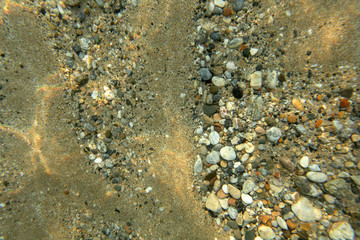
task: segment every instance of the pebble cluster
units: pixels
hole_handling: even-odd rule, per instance
[[[195,189],[217,225],[219,231],[231,232],[231,239],[262,240],[281,239],[330,239],[334,240],[353,239],[360,236],[360,174],[360,135],[359,131],[360,99],[356,86],[338,85],[331,83],[341,76],[358,80],[358,68],[353,66],[339,66],[335,74],[324,76],[322,66],[314,62],[305,67],[307,72],[291,71],[282,60],[286,53],[287,37],[281,27],[276,27],[273,13],[285,6],[280,2],[268,8],[263,7],[261,1],[227,0],[206,0],[200,2],[194,16],[197,26],[193,45],[198,76],[193,80],[196,103],[193,107],[197,125],[194,129],[194,145],[198,154],[194,161]],[[78,121],[72,122],[79,140],[94,170],[109,179],[109,192],[114,191],[126,194],[125,188],[132,188],[134,192],[149,194],[153,189],[148,185],[128,186],[122,182],[127,178],[141,178],[147,161],[139,155],[134,162],[135,151],[128,150],[135,136],[134,126],[141,125],[132,107],[157,98],[154,94],[143,88],[140,94],[132,77],[134,69],[141,67],[134,42],[142,33],[133,31],[132,27],[125,21],[122,14],[127,7],[138,7],[138,1],[93,1],[65,0],[40,2],[36,7],[38,14],[48,20],[53,33],[54,46],[65,59],[62,64],[64,76],[70,81],[69,88],[76,104],[74,116]],[[91,223],[82,224],[88,231],[86,236],[95,239],[123,237],[136,238],[129,224],[121,229],[115,224],[102,223],[92,230]],[[283,13],[291,17],[290,9]]]
[[[233,239],[259,240],[284,239],[355,239],[355,235],[360,236],[359,159],[359,97],[354,91],[353,86],[347,86],[334,92],[334,85],[321,83],[310,74],[301,77],[293,72],[286,72],[286,68],[281,62],[281,54],[278,49],[284,46],[285,37],[281,30],[270,34],[261,26],[273,23],[272,8],[260,9],[261,2],[237,0],[229,1],[216,0],[204,2],[198,12],[196,45],[198,56],[195,62],[199,70],[196,85],[203,114],[201,124],[194,132],[198,154],[194,167],[194,172],[198,177],[197,190],[201,194],[205,207],[214,217],[217,224],[224,231],[233,231]],[[341,66],[342,73],[355,71],[357,67]],[[308,67],[310,73],[319,71],[317,64]]]

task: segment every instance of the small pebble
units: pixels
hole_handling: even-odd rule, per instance
[[[224,159],[228,161],[232,161],[236,159],[236,155],[235,151],[232,147],[228,146],[221,148],[220,152],[220,156]]]

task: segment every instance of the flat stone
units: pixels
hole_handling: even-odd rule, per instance
[[[353,229],[350,224],[344,221],[342,221],[333,224],[329,232],[329,235],[332,240],[351,240],[355,238],[355,234]]]
[[[350,196],[352,196],[352,193],[349,187],[344,179],[338,178],[339,179],[334,179],[329,181],[324,184],[324,186],[327,192],[332,195],[341,198],[347,198]]]
[[[214,3],[215,5],[221,8],[225,7],[225,1],[223,0],[215,0]]]
[[[245,193],[241,193],[241,197],[242,201],[245,205],[249,205],[253,203],[253,199],[250,195]]]
[[[283,218],[279,216],[278,216],[276,220],[279,226],[283,229],[288,230],[288,228],[287,224]]]
[[[282,158],[281,156],[280,161],[284,168],[288,170],[290,172],[291,172],[295,171],[296,167],[295,163],[291,161],[291,159],[285,156],[283,157]]]
[[[194,165],[194,173],[198,173],[202,172],[203,168],[203,164],[202,163],[201,158],[198,154],[196,158],[197,159]]]
[[[230,184],[228,184],[228,191],[231,196],[235,199],[240,199],[241,195],[241,191],[234,186]]]
[[[248,193],[252,191],[253,191],[256,186],[255,182],[251,179],[249,179],[244,182],[242,192],[244,193]]]
[[[300,159],[299,163],[302,168],[308,168],[309,164],[309,158],[308,156],[304,156]]]
[[[262,73],[261,71],[257,71],[253,73],[250,76],[250,85],[252,88],[257,90],[261,88],[262,84]]]
[[[238,229],[238,223],[237,225],[236,221],[232,220],[229,220],[227,223],[228,226],[232,229]]]
[[[212,131],[209,136],[210,143],[213,145],[214,145],[218,144],[220,140],[220,136],[218,132],[214,131]]]
[[[328,177],[327,176],[326,174],[319,172],[315,172],[311,171],[306,174],[306,176],[307,178],[312,181],[318,183],[322,183],[326,182]]]
[[[210,164],[216,164],[220,162],[220,153],[217,151],[213,151],[209,153],[206,158],[206,162]]]
[[[301,197],[298,201],[298,202],[292,205],[291,208],[292,210],[295,214],[301,221],[308,222],[316,220],[320,220],[322,216],[321,210],[312,206],[311,202],[306,198],[305,197]]]
[[[268,71],[268,73],[265,83],[266,81],[266,87],[272,89],[276,88],[278,81],[278,72],[275,70],[271,70],[273,71]]]
[[[355,175],[351,176],[351,178],[357,186],[360,186],[360,175]]]
[[[235,151],[232,147],[228,146],[224,146],[226,147],[221,148],[220,152],[220,156],[224,159],[228,161],[232,161],[236,159],[236,155]]]
[[[229,42],[228,47],[232,49],[239,48],[243,42],[243,39],[241,38],[235,38],[233,39]]]
[[[207,209],[215,213],[221,213],[222,209],[220,204],[219,201],[218,197],[213,193],[211,193],[208,197],[205,205]]]
[[[259,227],[258,230],[260,237],[264,240],[271,240],[275,238],[276,236],[274,232],[270,227],[262,225],[262,226]]]
[[[266,131],[267,139],[271,142],[275,143],[281,138],[282,134],[280,129],[276,127],[273,127],[271,128]]]

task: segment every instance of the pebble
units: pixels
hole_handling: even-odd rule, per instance
[[[360,175],[354,175],[352,176],[351,177],[351,178],[354,182],[356,185],[360,187]]]
[[[234,186],[230,184],[228,184],[228,191],[231,196],[235,199],[240,199],[241,195],[241,191]]]
[[[331,204],[334,204],[335,202],[335,198],[332,196],[328,194],[324,194],[324,197],[325,201]]]
[[[266,131],[267,139],[271,142],[275,143],[281,138],[282,134],[280,129],[276,127],[273,127],[271,128]]]
[[[286,157],[282,157],[281,156],[280,161],[284,168],[288,170],[289,172],[293,172],[296,168],[296,165],[295,164],[290,158]]]
[[[350,224],[344,221],[342,221],[333,224],[329,232],[329,235],[332,240],[351,240],[355,238],[354,230],[352,228]]]
[[[214,145],[218,144],[220,140],[220,136],[218,132],[214,131],[212,131],[209,136],[210,143],[213,145]]]
[[[243,42],[243,39],[241,38],[235,38],[231,40],[228,45],[229,48],[234,49],[239,48]]]
[[[270,227],[262,225],[262,226],[259,227],[258,230],[260,237],[264,240],[270,240],[275,239],[276,236],[274,232]]]
[[[215,5],[221,8],[225,7],[225,1],[223,0],[215,0],[214,3]]]
[[[327,176],[326,174],[319,172],[315,172],[311,171],[306,174],[306,176],[307,178],[312,181],[318,183],[322,183],[326,182],[328,177]]]
[[[316,164],[313,164],[309,166],[309,170],[313,171],[314,172],[321,172],[321,168]]]
[[[202,79],[202,80],[207,81],[208,81],[212,78],[212,74],[209,69],[205,68],[201,68],[199,72]]]
[[[238,211],[235,207],[231,206],[228,208],[228,213],[230,218],[234,220],[235,220],[238,215]]]
[[[250,51],[250,55],[253,56],[259,51],[257,48],[251,48]]]
[[[228,70],[231,74],[232,73],[236,71],[236,66],[234,62],[233,61],[229,61],[230,62],[227,62],[226,66],[227,72]]]
[[[207,199],[205,204],[206,208],[210,210],[215,213],[221,213],[222,209],[220,204],[219,201],[218,197],[213,193],[210,193],[210,194]]]
[[[298,201],[298,202],[292,205],[291,208],[294,213],[300,220],[304,222],[308,222],[316,220],[320,220],[322,216],[321,210],[312,206],[311,202],[306,198],[305,197],[301,197]]]
[[[234,11],[238,11],[242,9],[244,2],[244,0],[229,0],[228,2],[231,4],[232,8]]]
[[[217,151],[213,151],[209,153],[206,158],[206,162],[210,164],[216,164],[220,162],[220,153]]]
[[[196,158],[197,159],[194,166],[194,171],[195,173],[199,173],[202,172],[203,168],[203,164],[202,163],[201,158],[198,154]]]
[[[307,156],[305,156],[301,158],[299,163],[302,168],[308,168],[309,166],[309,157]]]
[[[213,77],[212,78],[212,82],[215,86],[220,87],[221,87],[225,86],[225,79],[220,77],[215,76]]]
[[[241,197],[242,201],[245,205],[249,205],[253,203],[253,199],[250,195],[245,193],[241,193]]]
[[[220,153],[221,157],[226,160],[228,161],[232,161],[236,159],[236,155],[235,151],[232,147],[228,146],[224,146],[226,147],[221,148]]]
[[[252,88],[257,90],[261,88],[262,84],[262,73],[261,71],[257,71],[253,73],[250,76],[250,85]]]
[[[283,229],[288,230],[288,228],[287,224],[283,218],[279,216],[278,216],[276,220],[279,226]]]
[[[254,189],[257,185],[255,183],[252,179],[249,179],[244,182],[242,192],[244,193],[248,193],[254,190]]]
[[[107,148],[105,144],[102,140],[98,140],[97,143],[97,149],[102,153],[103,153],[107,152]]]

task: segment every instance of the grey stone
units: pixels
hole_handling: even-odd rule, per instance
[[[218,144],[220,140],[220,136],[218,132],[214,131],[212,131],[209,136],[210,143],[213,145],[214,145]]]
[[[238,214],[238,212],[236,208],[232,206],[230,206],[227,211],[228,211],[229,217],[234,220],[234,218],[235,220]]]
[[[263,101],[261,96],[260,96],[255,95],[251,96],[247,105],[247,109],[246,110],[248,115],[250,115],[251,120],[256,121],[260,120],[262,118],[263,114],[262,105],[263,107]]]
[[[279,226],[283,229],[288,230],[288,227],[285,221],[282,217],[278,216],[276,220]]]
[[[199,71],[200,77],[201,75],[202,80],[207,81],[208,81],[212,78],[212,74],[209,69],[205,68],[201,68]]]
[[[303,125],[299,124],[297,125],[296,126],[296,130],[299,134],[304,135],[302,134],[306,134],[307,130],[306,129]]]
[[[319,172],[315,172],[311,171],[306,174],[306,176],[307,178],[312,181],[318,183],[322,183],[326,182],[328,177],[327,176],[326,174]]]
[[[251,192],[252,191],[253,191],[256,186],[255,182],[251,179],[249,179],[244,182],[242,192],[247,193]]]
[[[84,126],[85,129],[90,132],[96,132],[96,129],[93,125],[89,123],[85,123]]]
[[[194,173],[198,173],[202,172],[203,168],[203,164],[202,163],[201,158],[198,154],[197,159],[194,166]]]
[[[250,76],[250,85],[252,88],[257,90],[261,88],[262,84],[262,73],[261,71],[257,71],[253,73]]]
[[[238,11],[242,9],[244,2],[244,0],[230,0],[227,2],[229,2],[232,7],[232,8],[234,11]]]
[[[290,172],[291,172],[295,171],[296,167],[295,163],[291,161],[291,159],[287,157],[282,157],[281,156],[280,161],[283,167],[289,171]]]
[[[212,116],[217,111],[218,107],[217,105],[204,105],[203,108],[204,114],[206,114],[208,116]]]
[[[239,48],[243,42],[243,39],[241,38],[235,38],[231,40],[228,45],[229,48],[234,49]]]
[[[282,134],[280,129],[276,127],[273,127],[269,129],[266,132],[267,138],[270,142],[274,142],[275,143],[281,138]]]
[[[219,152],[215,151],[211,151],[213,152],[210,152],[206,158],[206,162],[210,164],[218,164],[216,163],[220,162],[220,156]]]
[[[102,153],[103,153],[107,152],[107,148],[105,144],[102,140],[98,140],[97,143],[97,149]]]
[[[327,192],[334,196],[338,197],[339,198],[348,198],[348,197],[353,195],[349,187],[344,179],[340,179],[340,178],[338,179],[334,179],[329,181],[324,184],[324,186]]]

